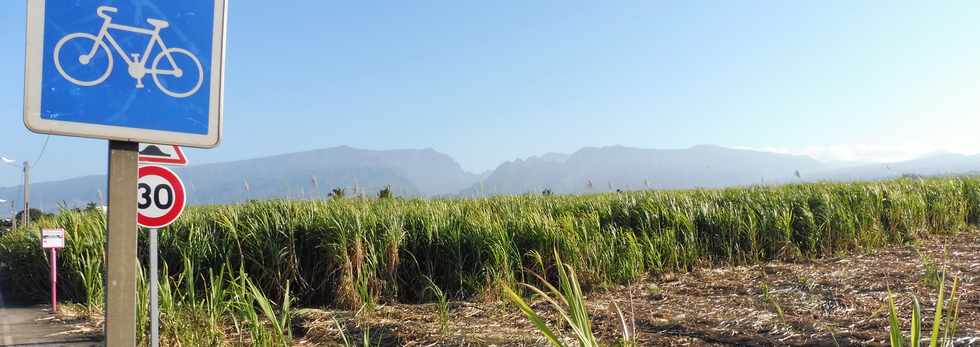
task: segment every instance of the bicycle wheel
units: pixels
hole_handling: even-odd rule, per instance
[[[107,45],[95,36],[87,33],[75,33],[63,37],[56,45],[54,49],[54,62],[59,73],[66,79],[76,85],[88,87],[97,85],[105,81],[112,72],[113,64],[113,58]],[[68,57],[67,64],[62,64],[62,49],[69,46]],[[104,71],[97,66],[102,60],[106,61]],[[89,55],[94,45],[98,45],[100,49],[96,49],[93,54]]]
[[[159,89],[169,96],[176,98],[184,98],[193,95],[200,89],[203,84],[204,78],[204,71],[201,63],[195,56],[185,49],[177,48],[170,48],[159,53],[155,58],[152,67],[153,78]],[[169,69],[165,69],[161,70],[160,65],[166,56],[170,58],[165,61],[170,65]],[[189,59],[191,64],[187,64]]]

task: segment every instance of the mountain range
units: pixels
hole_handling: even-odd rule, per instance
[[[551,192],[565,194],[593,193],[623,190],[709,188],[822,180],[843,181],[884,179],[906,175],[942,175],[980,172],[980,156],[939,153],[908,161],[886,164],[856,163],[826,163],[804,156],[704,145],[683,149],[646,149],[617,146],[583,148],[571,154],[552,153],[506,162],[488,173],[478,174],[467,172],[451,157],[432,149],[410,150],[365,150],[345,146],[238,161],[194,166],[176,170],[185,183],[191,204],[219,204],[271,198],[310,199],[325,198],[334,188],[343,188],[348,195],[374,195],[388,185],[396,195],[412,197],[475,197],[491,195]],[[60,181],[36,183],[31,186],[32,206],[48,211],[103,202],[106,180],[104,176],[87,176]],[[0,199],[17,201],[22,193],[20,186],[0,188]]]

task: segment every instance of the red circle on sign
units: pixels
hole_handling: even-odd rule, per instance
[[[164,179],[174,190],[173,205],[169,211],[160,217],[153,217],[145,216],[141,213],[138,213],[138,224],[147,228],[162,228],[167,226],[174,222],[182,213],[186,202],[186,197],[183,184],[179,177],[173,172],[166,168],[158,166],[144,166],[139,168],[138,174],[140,178],[147,176],[158,176]]]

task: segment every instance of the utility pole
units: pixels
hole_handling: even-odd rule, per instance
[[[28,228],[30,224],[29,186],[30,164],[26,160],[23,164],[23,171],[24,179],[23,192],[24,192],[23,203],[24,207],[22,217],[22,225],[24,228]]]

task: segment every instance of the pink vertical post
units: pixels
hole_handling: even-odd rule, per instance
[[[57,304],[57,248],[50,248],[50,252],[51,256],[50,258],[51,280],[50,278],[51,286],[51,301],[52,313],[57,313],[58,309]]]

